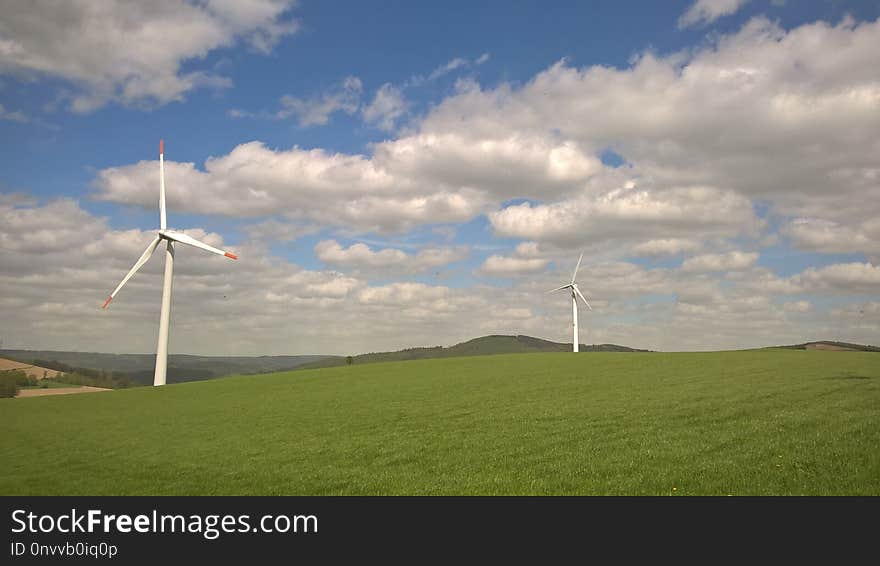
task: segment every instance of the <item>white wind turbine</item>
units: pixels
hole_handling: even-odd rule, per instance
[[[579,350],[578,325],[578,317],[577,298],[579,297],[584,303],[588,309],[592,311],[591,307],[580,291],[576,282],[576,275],[583,257],[583,253],[581,253],[579,258],[570,283],[547,292],[550,293],[555,292],[560,290],[569,289],[571,290],[573,324],[573,352],[577,353]]]
[[[165,185],[164,180],[164,144],[160,139],[159,150],[160,179],[159,188],[160,228],[155,238],[147,247],[142,255],[116,288],[105,301],[102,308],[106,308],[116,295],[130,278],[148,261],[160,243],[164,240],[166,249],[165,260],[164,278],[154,379],[154,387],[166,384],[167,355],[174,256],[174,242],[190,245],[207,251],[233,259],[238,259],[236,255],[210,246],[191,237],[181,232],[166,229]]]

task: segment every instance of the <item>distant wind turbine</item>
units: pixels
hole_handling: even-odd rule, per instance
[[[566,289],[571,289],[573,325],[573,352],[577,353],[579,350],[578,325],[578,315],[577,298],[579,297],[584,303],[588,309],[592,311],[591,307],[580,291],[576,282],[576,276],[584,253],[581,253],[579,258],[570,283],[547,292],[550,293]]]
[[[106,308],[125,284],[150,258],[160,243],[164,240],[166,249],[163,291],[160,315],[159,331],[154,379],[154,387],[166,384],[167,356],[174,256],[174,242],[190,245],[207,251],[233,259],[238,259],[236,255],[210,246],[191,237],[181,232],[168,230],[166,224],[165,188],[164,175],[164,143],[160,139],[159,150],[160,180],[159,187],[159,198],[160,228],[155,238],[147,247],[142,255],[116,288],[105,301],[102,308]]]

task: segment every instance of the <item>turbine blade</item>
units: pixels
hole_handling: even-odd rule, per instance
[[[166,215],[165,182],[164,177],[164,141],[160,139],[159,150],[160,178],[160,196],[159,200],[160,216],[160,229],[164,230],[167,226]]]
[[[157,236],[147,247],[145,251],[131,269],[122,280],[113,292],[108,297],[102,307],[102,308],[106,308],[116,295],[130,278],[147,262],[155,250],[161,240],[161,238]]]
[[[572,285],[575,281],[576,275],[582,260],[583,256],[583,251],[580,255],[580,256],[576,265],[576,267],[573,273],[572,280]]]
[[[162,236],[171,240],[196,247],[207,251],[233,259],[239,259],[236,255],[231,253],[211,246],[197,240],[196,239],[181,232],[171,231],[166,230],[161,232]]]
[[[565,289],[571,287],[571,284],[567,284],[560,287],[547,291],[548,294],[551,293]]]
[[[580,296],[580,298],[588,308],[591,312],[593,310],[588,302],[580,291],[578,287],[576,285],[572,287],[579,298]]]

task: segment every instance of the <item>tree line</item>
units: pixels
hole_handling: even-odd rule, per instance
[[[54,378],[56,381],[76,385],[84,385],[107,388],[124,388],[139,385],[126,372],[77,367],[54,360],[47,360],[35,359],[33,365],[51,369],[64,373]]]
[[[24,387],[37,385],[37,378],[26,375],[28,374],[21,370],[9,370],[0,372],[0,398],[4,398],[15,397],[18,393],[21,387]]]

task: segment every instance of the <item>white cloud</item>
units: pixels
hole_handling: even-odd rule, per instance
[[[855,263],[835,264],[819,268],[809,268],[792,278],[795,283],[800,285],[806,291],[823,293],[840,294],[880,294],[880,268],[870,263]]]
[[[861,223],[855,222],[845,225],[833,221],[814,218],[795,218],[781,228],[782,233],[790,238],[796,247],[801,249],[823,253],[854,253],[861,252],[880,256],[880,218],[868,218]]]
[[[476,274],[497,277],[512,277],[541,272],[546,268],[550,260],[544,256],[536,242],[521,242],[515,248],[512,256],[490,255],[475,272]]]
[[[488,91],[474,84],[440,104],[421,123],[420,135],[453,133],[477,140],[511,131],[520,136],[553,134],[576,143],[587,152],[611,147],[630,164],[624,170],[657,201],[665,200],[667,190],[694,186],[707,187],[745,199],[759,199],[770,204],[773,212],[784,216],[817,217],[844,223],[880,216],[880,194],[877,132],[880,127],[880,56],[874,46],[880,39],[880,23],[845,20],[834,27],[820,21],[787,31],[759,17],[732,35],[716,36],[707,47],[662,58],[647,52],[636,59],[629,68],[620,69],[595,66],[576,70],[563,61],[540,73],[521,88],[504,84]],[[583,198],[543,203],[547,207],[583,208]],[[576,240],[570,230],[565,239]],[[630,179],[619,179],[618,188]],[[617,188],[605,184],[606,192]]]
[[[357,155],[244,143],[201,164],[166,162],[172,210],[262,219],[269,215],[280,223],[342,228],[339,234],[404,231],[423,224],[443,229],[486,213],[495,236],[527,239],[511,252],[504,242],[482,269],[536,270],[504,290],[479,285],[458,289],[399,281],[371,288],[359,273],[312,272],[268,256],[255,235],[245,244],[260,262],[253,280],[236,280],[234,289],[253,290],[276,310],[257,308],[247,327],[262,339],[281,329],[304,344],[321,345],[319,333],[372,349],[441,343],[491,330],[525,328],[552,339],[567,339],[569,306],[541,294],[570,277],[571,249],[591,250],[578,278],[597,312],[590,313],[587,338],[646,347],[679,349],[756,346],[824,337],[866,342],[878,333],[876,321],[829,316],[828,301],[812,297],[833,296],[835,304],[877,295],[877,220],[880,216],[880,52],[880,22],[815,23],[788,30],[757,18],[734,34],[713,36],[697,49],[666,57],[643,53],[626,68],[574,67],[562,60],[524,84],[483,89],[475,80],[460,81],[456,91],[394,139],[370,146],[370,154]],[[777,218],[785,239],[801,249],[826,253],[865,253],[870,261],[811,268],[785,278],[756,264],[757,254],[730,250],[772,241]],[[155,208],[157,163],[147,161],[99,171],[95,186],[100,199]],[[395,270],[368,264],[403,264],[419,254],[403,246],[344,247],[334,240],[329,247],[345,270]],[[50,269],[50,265],[14,257],[14,246],[30,246],[52,256],[56,241],[14,237],[0,265],[8,269]],[[681,269],[649,269],[619,260],[622,254],[649,256],[704,254],[686,259]],[[285,308],[302,309],[311,324],[297,329],[278,319]],[[323,315],[338,306],[344,295],[353,305],[344,324]],[[595,156],[610,147],[626,160],[621,167],[605,167]],[[143,248],[138,231],[116,233],[115,244]],[[7,295],[14,302],[44,284],[29,270],[34,286]],[[533,318],[513,316],[524,303],[532,309]],[[548,260],[561,267],[559,273],[547,273]]]
[[[738,11],[749,0],[696,0],[679,19],[678,24],[679,29],[700,25],[704,25],[709,24],[724,16],[730,15]]]
[[[871,265],[877,265],[876,218],[880,217],[880,149],[875,132],[880,131],[880,56],[874,47],[880,39],[880,22],[805,25],[788,31],[757,18],[732,35],[714,37],[709,44],[680,56],[641,55],[628,68],[573,68],[563,61],[543,71],[523,86],[502,85],[486,90],[470,80],[401,137],[372,146],[370,155],[333,154],[319,150],[271,149],[254,141],[207,160],[202,170],[191,164],[168,162],[169,197],[175,210],[252,217],[271,215],[299,223],[341,227],[350,233],[406,231],[416,226],[463,222],[486,212],[496,236],[526,239],[549,250],[596,248],[611,261],[624,250],[643,257],[730,249],[731,237],[767,241],[766,224],[756,213],[756,202],[768,203],[770,214],[782,217],[783,233],[800,248],[829,253],[866,253]],[[715,311],[726,292],[710,282],[721,276],[762,297],[808,292],[841,294],[868,283],[831,284],[831,272],[783,278],[754,266],[752,255],[739,252],[689,258],[681,272],[687,288],[669,284],[669,274],[608,276],[624,289],[631,289],[627,277],[646,277],[632,294],[682,291],[683,303]],[[152,161],[100,171],[96,185],[100,199],[154,207],[156,166]],[[551,256],[498,252],[477,273],[541,272],[541,264]],[[609,146],[626,159],[624,167],[605,167],[595,156]],[[619,289],[606,289],[619,299]]]
[[[753,267],[749,270],[744,272],[734,272],[726,274],[726,278],[732,281],[736,281],[740,288],[759,294],[766,296],[787,295],[798,294],[805,291],[797,282],[790,278],[781,278],[771,271],[765,268],[757,267]]]
[[[370,287],[361,290],[358,295],[358,302],[365,304],[402,305],[411,305],[424,304],[434,301],[442,300],[449,296],[450,288],[441,286],[431,286],[420,283],[402,282],[382,286]]]
[[[23,1],[3,0],[0,24],[0,72],[29,77],[57,77],[73,83],[78,89],[70,104],[75,112],[87,112],[113,101],[130,106],[160,104],[181,100],[188,91],[202,87],[222,87],[231,84],[228,79],[198,70],[182,72],[183,64],[202,59],[210,52],[244,41],[258,51],[267,52],[282,37],[297,31],[297,22],[285,16],[292,4],[291,0],[209,0],[197,3],[180,0],[161,0],[145,3],[110,0],[99,1],[73,0],[59,4],[50,0]]]
[[[240,145],[227,155],[208,159],[202,172],[191,163],[165,162],[169,203],[176,210],[244,217],[279,214],[292,218],[357,229],[385,231],[405,229],[417,224],[465,221],[484,211],[491,200],[517,197],[542,181],[547,194],[563,193],[602,168],[597,158],[582,154],[574,144],[516,137],[475,143],[458,137],[415,136],[376,145],[373,158],[359,155],[329,154],[321,150],[272,150],[257,142]],[[154,208],[157,163],[144,160],[137,164],[100,170],[96,182],[98,199]]]
[[[453,262],[462,260],[468,255],[468,249],[461,247],[426,248],[415,254],[409,254],[399,249],[389,248],[375,251],[363,243],[356,243],[346,248],[342,247],[336,240],[324,240],[317,243],[314,249],[317,258],[325,263],[343,268],[372,271],[377,270],[386,277],[395,272],[416,273],[443,266]]]
[[[733,236],[742,233],[753,233],[760,224],[748,199],[731,192],[704,187],[694,187],[657,192],[636,189],[611,191],[595,196],[587,195],[548,205],[533,205],[528,203],[511,206],[489,214],[489,220],[498,235],[550,242],[563,246],[580,246],[590,243],[629,238],[688,236],[692,234]]]
[[[645,257],[651,257],[675,255],[682,253],[697,251],[702,245],[699,241],[683,238],[669,238],[667,239],[651,239],[632,246],[631,253],[636,256]]]
[[[741,271],[752,266],[757,260],[760,254],[753,252],[734,251],[723,254],[706,254],[686,259],[683,263],[681,269],[685,272],[708,272],[731,271]]]
[[[488,257],[479,269],[478,273],[485,275],[500,277],[508,277],[536,273],[545,269],[550,260],[538,258],[509,257],[497,255],[493,255]]]
[[[803,313],[808,312],[812,309],[812,305],[809,301],[803,300],[793,301],[783,303],[783,308],[788,311],[798,313]]]
[[[355,113],[360,105],[360,98],[362,91],[362,82],[356,77],[350,76],[345,78],[339,87],[315,97],[303,99],[287,95],[282,96],[280,100],[282,107],[275,116],[280,119],[285,119],[291,116],[296,116],[300,127],[328,124],[331,114],[341,111],[350,115]]]
[[[409,106],[401,90],[386,82],[378,89],[372,102],[363,108],[362,114],[365,121],[381,130],[388,132],[394,130],[397,121],[406,113]]]
[[[434,80],[459,68],[468,65],[469,62],[465,59],[461,58],[454,58],[447,63],[433,70],[428,76],[428,80]]]
[[[518,89],[505,84],[486,92],[472,81],[432,110],[409,134],[372,146],[372,155],[329,154],[320,150],[270,150],[256,142],[240,145],[227,155],[208,159],[203,172],[188,164],[169,164],[169,175],[185,173],[186,186],[199,187],[177,203],[189,211],[244,216],[272,214],[361,230],[400,231],[422,223],[460,222],[503,205],[489,216],[497,235],[523,238],[564,247],[611,240],[640,248],[635,253],[649,253],[647,240],[694,241],[741,236],[758,237],[764,228],[753,209],[753,199],[766,202],[782,217],[813,218],[849,226],[880,217],[879,148],[876,133],[880,127],[880,55],[873,47],[880,38],[880,23],[809,24],[786,32],[765,20],[755,19],[738,31],[692,53],[661,58],[646,53],[625,70],[599,67],[575,69],[560,61]],[[153,206],[154,174],[149,163],[101,170],[97,183],[100,199]],[[626,167],[604,167],[595,154],[611,146],[628,161]],[[526,204],[502,205],[512,199],[528,199]]]
[[[400,280],[373,288],[357,276],[307,269],[270,254],[264,243],[246,240],[231,246],[218,235],[197,229],[188,232],[216,246],[232,248],[241,258],[236,263],[180,245],[176,264],[171,347],[174,352],[213,354],[333,353],[345,354],[428,345],[448,345],[490,332],[521,333],[562,341],[570,337],[570,303],[545,292],[571,276],[569,263],[554,271],[544,270],[503,290],[484,285],[456,288]],[[154,234],[137,230],[112,230],[104,218],[92,216],[73,201],[62,199],[38,206],[24,198],[1,196],[0,203],[0,317],[16,334],[4,334],[4,346],[118,352],[152,352],[155,347],[155,322],[161,291],[162,261],[153,259],[130,281],[106,312],[99,307]],[[747,286],[766,269],[754,267],[725,287],[711,274],[647,268],[620,261],[593,261],[587,257],[579,272],[579,284],[595,308],[581,320],[584,340],[590,343],[610,342],[657,349],[698,349],[755,346],[828,338],[870,344],[880,330],[877,307],[871,300],[837,304],[830,313],[808,297],[796,297],[784,303],[772,300],[773,293]],[[878,267],[865,264],[844,264],[809,270],[785,280],[798,294],[812,289],[818,294],[847,296],[855,291],[878,295]],[[527,258],[543,252],[527,241],[516,252]]]
[[[880,294],[880,267],[868,262],[835,263],[821,267],[809,267],[802,272],[783,279],[763,268],[754,268],[749,271],[728,278],[736,282],[741,288],[767,295],[786,295],[809,294],[843,296]]]
[[[257,141],[240,145],[227,155],[208,159],[202,172],[191,163],[165,162],[168,203],[173,210],[243,217],[253,217],[280,214],[290,219],[300,219],[365,231],[389,231],[406,229],[416,224],[457,222],[469,219],[481,210],[485,198],[471,189],[418,184],[408,178],[397,178],[361,155],[330,154],[321,150],[302,150],[295,147],[286,151],[273,151]],[[143,161],[138,164],[101,170],[96,181],[98,199],[154,208],[158,166],[156,162]]]
[[[272,241],[291,242],[301,237],[318,231],[319,227],[312,224],[305,224],[293,222],[283,222],[273,219],[269,219],[264,221],[246,226],[245,231],[252,240],[267,242]]]
[[[19,111],[9,111],[0,103],[0,120],[13,121],[23,123],[28,121],[27,116],[23,112]]]
[[[463,132],[457,133],[411,135],[375,146],[373,163],[397,177],[411,179],[416,182],[486,191],[500,200],[527,197],[537,198],[557,196],[574,191],[592,177],[604,171],[598,158],[585,152],[573,141],[548,139],[540,136],[511,135],[474,139]]]
[[[490,53],[486,52],[472,60],[466,58],[458,57],[452,59],[446,63],[437,67],[426,77],[423,75],[415,75],[405,82],[405,86],[421,86],[427,82],[436,80],[456,70],[484,64],[490,59]]]
[[[832,309],[830,313],[833,317],[844,319],[851,322],[880,324],[880,302],[872,301],[861,303],[851,303],[838,308]],[[871,345],[877,345],[878,341],[875,340]]]

